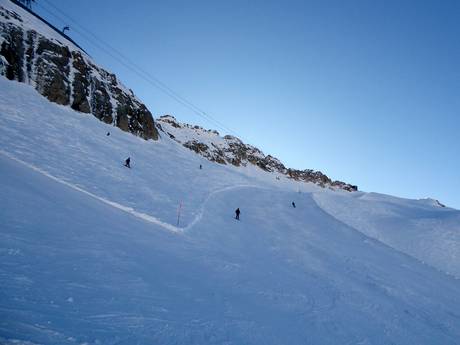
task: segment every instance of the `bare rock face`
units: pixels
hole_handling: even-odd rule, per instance
[[[19,14],[0,6],[0,73],[9,79],[27,83],[34,86],[37,91],[54,103],[69,106],[73,109],[85,113],[92,114],[100,120],[108,124],[112,124],[126,131],[146,139],[158,140],[158,133],[151,112],[136,97],[119,82],[116,76],[95,65],[85,53],[70,44],[62,43],[67,41],[63,36],[61,40],[46,37],[32,28],[25,26],[23,20]]]
[[[193,126],[188,124],[180,123],[171,115],[165,115],[156,120],[162,130],[167,133],[170,138],[178,142],[209,160],[221,164],[231,164],[235,166],[246,166],[249,164],[253,165],[267,172],[282,175],[297,181],[313,183],[324,188],[339,189],[351,192],[358,190],[358,187],[341,181],[333,181],[327,176],[321,172],[310,169],[302,170],[288,169],[276,158],[270,155],[264,155],[262,151],[255,147],[244,143],[238,138],[234,136],[228,135],[221,137],[217,131],[204,129],[198,126]]]
[[[38,37],[38,46],[33,54],[37,57],[33,66],[31,61],[30,71],[36,70],[35,77],[36,87],[38,91],[52,102],[64,105],[69,105],[70,99],[70,87],[68,78],[70,69],[69,65],[70,57],[70,52],[67,47],[58,45],[42,37]],[[28,49],[34,49],[29,46]],[[33,38],[33,35],[28,36]],[[32,44],[34,43],[32,38]]]
[[[117,108],[117,126],[126,131],[131,132],[146,139],[150,139],[151,138],[156,140],[158,137],[158,132],[155,126],[152,115],[145,105],[128,95],[119,88],[114,86],[110,89],[114,95],[116,100],[122,105]]]
[[[206,144],[198,142],[195,139],[194,141],[190,141],[185,143],[184,146],[196,152],[197,153],[202,153],[206,152],[209,148]]]
[[[6,77],[11,80],[17,80],[23,83],[24,79],[24,73],[22,68],[24,55],[23,33],[21,29],[16,27],[12,25],[1,25],[0,29],[8,31],[8,35],[9,41],[7,42],[6,40],[2,42],[0,52],[7,64],[6,68],[4,72]]]
[[[86,113],[91,113],[91,107],[88,100],[89,96],[89,90],[91,77],[90,74],[91,70],[86,64],[83,58],[81,53],[77,51],[73,51],[72,54],[73,61],[72,63],[74,70],[74,78],[72,86],[73,90],[73,101],[71,107],[75,110]]]

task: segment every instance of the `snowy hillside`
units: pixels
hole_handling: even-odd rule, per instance
[[[460,287],[458,259],[460,212],[422,200],[409,200],[359,192],[334,191],[286,178],[274,179],[272,174],[252,165],[236,167],[211,162],[164,135],[158,142],[146,141],[100,122],[95,118],[49,102],[31,87],[0,77],[0,193],[2,197],[0,239],[0,344],[367,344],[457,344],[460,337]],[[242,210],[241,221],[233,220],[233,211],[238,207]],[[122,165],[128,155],[132,160],[131,170]],[[177,225],[179,204],[181,212]]]
[[[107,124],[111,124],[145,139],[157,140],[159,135],[151,113],[140,100],[135,97],[132,91],[124,86],[114,74],[101,68],[85,53],[44,21],[8,0],[0,0],[0,73],[9,79],[26,83],[33,86],[38,92],[54,103],[68,106],[75,110],[93,115]],[[321,172],[310,169],[300,170],[286,168],[277,158],[264,154],[257,148],[243,143],[240,139],[230,136],[220,137],[216,131],[208,131],[196,126],[178,123],[172,116],[163,116],[159,120],[166,133],[177,142],[214,162],[238,166],[251,164],[265,171],[274,173],[273,178],[280,179],[280,175],[299,181],[311,182],[326,188],[346,190],[352,192],[357,191],[358,187],[341,181],[334,181]]]

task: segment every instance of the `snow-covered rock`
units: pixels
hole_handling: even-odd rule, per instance
[[[243,143],[239,138],[229,135],[222,137],[216,130],[208,130],[201,127],[178,122],[175,117],[169,115],[165,115],[156,120],[162,130],[171,138],[189,149],[194,151],[209,160],[215,162],[222,164],[231,164],[235,166],[245,166],[251,164],[265,171],[278,175],[283,175],[293,180],[313,183],[323,187],[327,187],[333,189],[340,189],[352,192],[358,190],[357,186],[345,183],[341,181],[334,181],[321,172],[310,169],[300,170],[286,168],[280,160],[270,155],[266,155],[259,149],[251,145]]]

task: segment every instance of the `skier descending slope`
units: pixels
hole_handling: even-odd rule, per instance
[[[240,210],[238,207],[235,211],[235,219],[239,220],[240,218],[239,219],[240,214]]]
[[[125,164],[124,164],[126,167],[131,168],[130,165],[130,157],[129,157],[125,160]]]

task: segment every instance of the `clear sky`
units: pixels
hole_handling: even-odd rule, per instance
[[[433,197],[450,206],[460,209],[460,1],[443,0],[391,1],[280,1],[188,1],[160,0],[151,1],[37,0],[36,11],[58,26],[70,25],[70,35],[92,55],[96,62],[112,71],[145,102],[154,115],[172,114],[180,121],[225,131],[173,100],[95,45],[77,24],[89,30],[141,67],[234,131],[246,141],[279,158],[289,167],[319,169],[332,178],[355,184],[361,189],[412,198]],[[75,20],[65,19],[53,6],[60,9]]]

